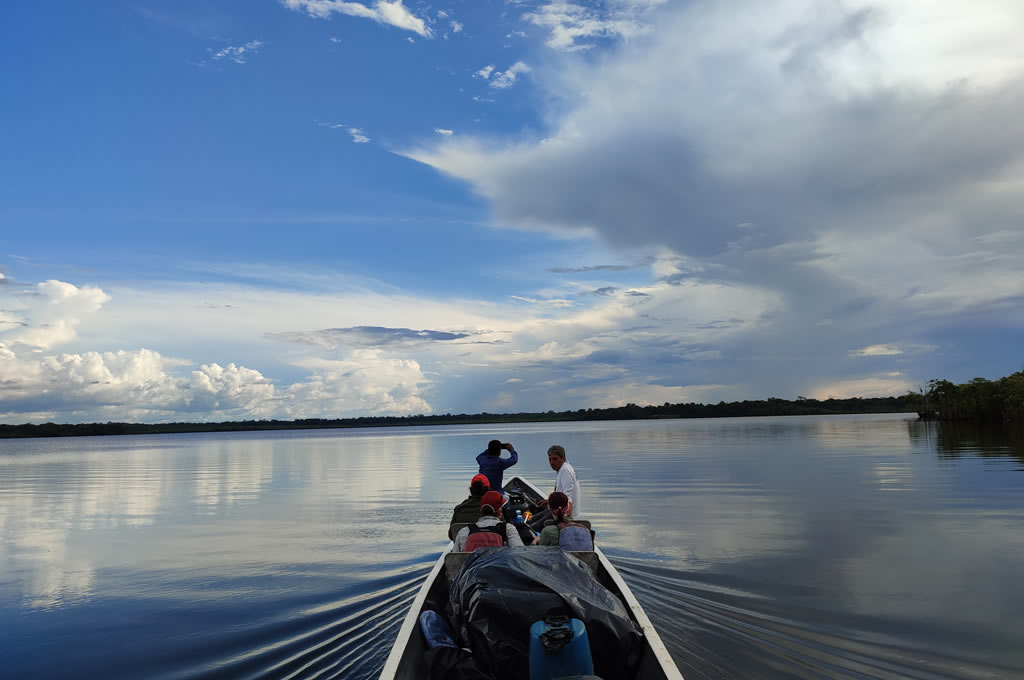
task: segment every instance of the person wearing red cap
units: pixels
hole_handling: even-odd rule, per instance
[[[471,552],[481,547],[518,546],[524,546],[523,542],[514,524],[504,522],[499,520],[499,513],[506,500],[499,492],[492,490],[486,492],[480,500],[480,518],[474,523],[460,530],[454,541],[456,552]]]
[[[486,476],[482,474],[477,474],[472,479],[469,489],[470,493],[469,497],[455,506],[449,528],[449,538],[455,538],[452,534],[452,526],[456,524],[474,523],[480,516],[480,509],[481,499],[489,489],[489,482]]]

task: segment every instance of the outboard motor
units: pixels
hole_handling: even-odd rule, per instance
[[[530,507],[524,496],[521,492],[513,491],[509,493],[509,499],[503,508],[504,518],[506,522],[515,522],[517,510],[524,514],[528,512]]]
[[[589,641],[585,625],[581,620],[564,616],[549,616],[543,620],[532,623],[530,630],[529,661],[529,680],[554,680],[561,678],[576,676],[591,676],[594,672],[593,663]]]

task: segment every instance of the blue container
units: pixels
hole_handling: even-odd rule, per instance
[[[583,675],[592,675],[594,671],[590,645],[585,625],[581,620],[567,617],[548,617],[547,619],[533,623],[530,629],[529,662],[529,680],[552,680],[566,676]]]

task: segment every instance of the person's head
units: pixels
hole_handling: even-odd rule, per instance
[[[503,495],[497,491],[492,490],[485,493],[481,498],[481,516],[496,516],[506,501]]]
[[[495,456],[500,456],[502,449],[502,442],[496,439],[492,440],[488,443],[487,451],[488,455]]]
[[[561,492],[556,491],[548,496],[548,507],[555,519],[559,521],[568,513],[569,500],[566,494]]]
[[[547,453],[548,455],[549,464],[553,470],[558,471],[565,462],[566,454],[564,447],[558,445],[554,445],[549,448]]]
[[[470,488],[471,495],[478,497],[482,497],[489,489],[489,480],[484,474],[477,474],[472,478]]]

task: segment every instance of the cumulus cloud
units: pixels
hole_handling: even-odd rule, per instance
[[[83,317],[94,313],[110,300],[109,296],[96,286],[77,287],[72,284],[55,280],[50,280],[38,284],[27,294],[19,295],[11,300],[15,308],[4,313],[5,326],[0,326],[0,339],[14,347],[22,347],[37,351],[42,351],[73,340]]]
[[[518,61],[504,71],[495,73],[493,78],[490,81],[490,87],[497,89],[506,89],[512,86],[516,81],[518,74],[527,73],[531,71],[530,67],[522,61]]]
[[[428,413],[433,410],[421,394],[430,381],[424,376],[419,364],[413,360],[389,358],[374,350],[358,350],[344,360],[310,360],[302,364],[313,372],[308,381],[290,386],[283,394],[288,398],[279,409],[290,418],[321,417],[325,414],[374,415]]]
[[[427,412],[431,409],[421,393],[429,384],[416,361],[386,356],[380,351],[358,347],[374,345],[401,348],[423,343],[470,339],[477,332],[453,333],[377,328],[335,329],[352,349],[343,358],[323,361],[301,357],[292,363],[309,374],[300,381],[276,385],[258,370],[238,364],[210,362],[188,371],[191,360],[168,357],[151,349],[52,353],[52,347],[74,341],[77,327],[99,314],[112,297],[99,288],[52,280],[44,282],[27,291],[8,291],[3,304],[12,307],[10,323],[0,324],[0,419],[10,422],[45,419],[68,421],[104,420],[212,420],[271,417],[331,417],[359,413],[400,413]],[[173,307],[165,304],[160,314],[174,316]],[[315,339],[284,338],[315,345]],[[134,315],[133,324],[145,323],[143,316]]]
[[[493,72],[496,67],[492,64],[483,67],[474,73],[474,77],[478,77],[487,80]]]
[[[435,128],[434,131],[438,134],[444,136],[450,136],[454,134],[453,131],[454,130],[442,128]]]
[[[427,38],[432,37],[432,32],[423,19],[415,15],[406,8],[401,0],[379,0],[370,6],[355,2],[347,2],[343,0],[282,0],[283,4],[290,9],[304,12],[313,17],[325,19],[334,13],[370,19],[378,23],[391,25],[401,29],[410,31]]]
[[[791,361],[820,362],[808,372],[861,359],[850,347],[870,347],[879,336],[906,338],[908,344],[935,345],[934,336],[1024,318],[1024,240],[1015,237],[1024,187],[1024,129],[1016,122],[1024,102],[1024,59],[1013,28],[1024,22],[1024,4],[992,0],[965,6],[954,1],[826,4],[803,0],[778,0],[763,3],[703,2],[643,6],[644,26],[596,60],[566,58],[548,63],[536,79],[546,89],[548,129],[534,136],[495,140],[462,135],[405,153],[467,183],[490,202],[497,224],[596,235],[612,247],[666,247],[682,258],[653,265],[663,282],[686,287],[689,282],[768,292],[771,303],[742,317],[749,332],[721,348],[726,356],[745,356],[758,380],[792,380]],[[559,27],[554,46],[573,48],[579,39],[567,29],[582,9],[569,3],[548,3],[531,22]],[[541,18],[556,10],[566,15],[561,22]]]

